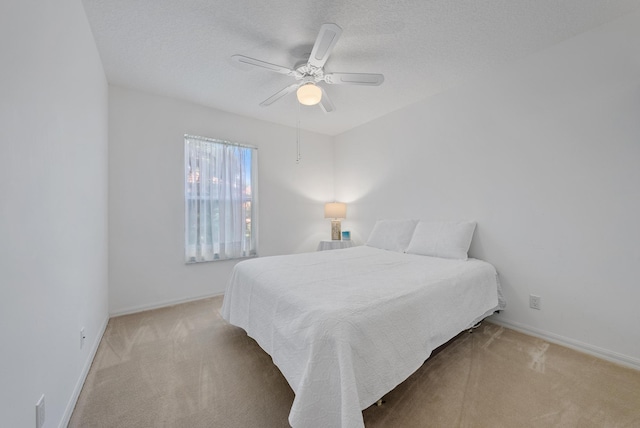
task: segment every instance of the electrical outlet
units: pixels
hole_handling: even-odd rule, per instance
[[[44,424],[45,420],[45,398],[44,393],[40,398],[36,404],[36,428],[42,428]]]
[[[84,326],[80,331],[80,349],[83,349],[86,337],[85,332]]]
[[[530,294],[529,299],[530,308],[534,309],[541,310],[541,296],[531,295]]]

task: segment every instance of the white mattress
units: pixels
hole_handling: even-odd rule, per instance
[[[361,410],[375,402],[419,368],[433,350],[496,309],[504,307],[499,301],[499,284],[494,266],[479,260],[461,261],[398,253],[364,246],[346,249],[251,259],[237,264],[227,287],[221,313],[228,322],[242,328],[270,355],[296,394],[288,420],[294,428],[364,427]]]

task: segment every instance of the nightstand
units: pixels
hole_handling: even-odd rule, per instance
[[[347,240],[321,240],[317,248],[317,251],[329,250],[338,249],[349,248],[354,246],[353,241]]]

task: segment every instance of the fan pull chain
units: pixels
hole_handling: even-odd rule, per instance
[[[300,140],[300,104],[301,103],[297,102],[297,118],[296,139],[296,147],[297,151],[296,156],[296,164],[299,164],[301,159]]]

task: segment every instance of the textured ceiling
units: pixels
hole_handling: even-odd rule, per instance
[[[638,0],[366,0],[318,1],[295,0],[83,0],[109,82],[116,85],[179,98],[242,115],[295,127],[298,110],[295,94],[291,94],[268,107],[260,107],[259,103],[296,80],[290,77],[231,61],[231,55],[240,54],[291,68],[309,53],[322,23],[333,22],[342,27],[343,32],[325,66],[325,72],[364,72],[385,74],[385,82],[378,87],[328,85],[324,87],[337,109],[328,115],[317,106],[300,108],[300,124],[302,128],[330,135],[335,135],[464,82],[473,76],[545,48],[640,8]]]

